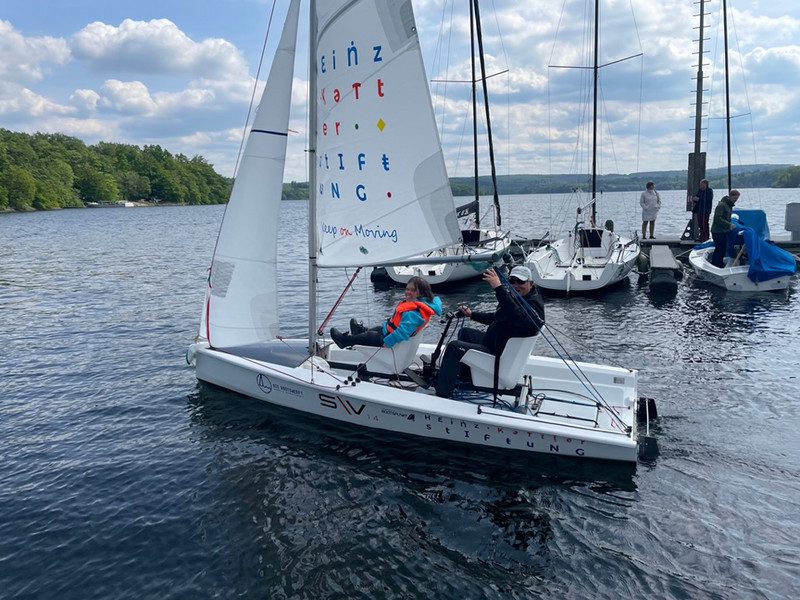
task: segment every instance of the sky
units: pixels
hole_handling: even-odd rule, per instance
[[[156,144],[172,153],[205,157],[221,175],[233,176],[252,97],[260,93],[289,0],[69,0],[0,0],[0,127],[21,132],[63,133],[93,144],[102,141],[142,146]],[[589,70],[569,67],[586,66],[589,17],[583,0],[496,0],[481,7],[498,175],[589,172],[587,102]],[[599,129],[598,173],[626,173],[685,169],[694,143],[699,3],[688,0],[601,0]],[[796,0],[728,1],[732,164],[800,164],[800,4]],[[413,4],[449,174],[468,177],[472,169],[468,62],[466,1],[414,0]],[[726,165],[721,0],[706,3],[701,151],[707,151],[707,168]],[[296,69],[285,181],[307,181],[305,158],[306,33],[300,32],[302,57]],[[481,174],[488,173],[487,159],[480,158]]]

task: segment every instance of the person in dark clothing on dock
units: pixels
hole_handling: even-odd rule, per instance
[[[693,198],[694,204],[692,210],[696,217],[699,239],[695,240],[703,242],[709,239],[709,218],[711,211],[713,199],[713,191],[709,186],[707,179],[702,179],[699,183],[699,188],[696,194]]]
[[[727,196],[722,198],[715,209],[714,216],[710,231],[715,246],[711,261],[714,266],[720,268],[724,268],[724,259],[727,247],[727,236],[728,232],[736,227],[731,220],[733,208],[740,195],[738,190],[732,189]]]
[[[448,343],[441,364],[436,383],[436,396],[448,398],[452,396],[461,366],[460,360],[469,349],[476,349],[496,356],[502,353],[509,339],[513,337],[529,337],[537,334],[545,319],[544,303],[533,281],[530,269],[524,266],[515,266],[509,274],[509,282],[513,290],[504,287],[496,270],[490,269],[484,273],[483,278],[494,290],[498,301],[498,306],[495,312],[485,312],[473,311],[466,305],[459,306],[459,311],[472,320],[490,326],[484,331],[465,327],[460,331],[458,340]]]

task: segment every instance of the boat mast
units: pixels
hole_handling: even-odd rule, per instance
[[[724,0],[722,2],[723,25],[724,47],[724,55],[725,109],[726,134],[727,152],[727,187],[726,194],[732,187],[731,156],[730,107],[729,80],[729,65],[728,38],[727,15],[727,2]]]
[[[480,228],[479,187],[478,141],[477,128],[477,86],[475,56],[475,10],[474,5],[477,0],[470,2],[470,24],[471,34],[470,38],[471,58],[471,80],[472,102],[473,133],[474,187],[475,219],[476,228]]]
[[[596,167],[597,159],[597,148],[598,94],[599,62],[599,0],[595,0],[594,46],[593,83],[593,104],[592,155],[591,180],[591,224],[595,227],[596,219],[596,185],[597,171]]]
[[[318,245],[316,215],[316,158],[317,102],[316,82],[317,78],[316,62],[317,50],[317,23],[316,0],[309,0],[309,59],[308,146],[309,164],[308,241],[309,262],[308,267],[308,288],[309,292],[308,325],[309,354],[316,355],[316,328],[317,264],[317,251]]]
[[[481,78],[483,94],[486,123],[493,195],[493,200],[496,213],[496,226],[501,226],[501,216],[497,184],[497,179],[490,114],[488,96],[488,89],[482,35],[479,4],[479,0],[473,0],[471,7],[471,19],[474,6],[474,28],[478,43],[478,55],[480,59],[481,69]],[[473,109],[475,112],[474,58],[475,54],[473,49],[472,55],[473,69]],[[475,147],[476,181],[476,201],[478,198],[477,173],[477,141]],[[477,140],[477,134],[473,137]]]

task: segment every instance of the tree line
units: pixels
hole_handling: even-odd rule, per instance
[[[582,177],[571,174],[551,174],[549,175],[518,175],[498,176],[497,181],[498,193],[502,195],[558,193],[569,193],[576,189],[586,192],[591,192],[591,181],[588,174]],[[648,181],[655,181],[659,190],[687,190],[687,171],[653,171],[625,174],[614,174],[598,175],[596,181],[596,191],[601,192],[619,192],[643,190]],[[732,186],[740,188],[800,188],[800,166],[785,165],[748,165],[732,167]],[[456,196],[474,196],[474,177],[451,178],[451,186]],[[727,188],[727,168],[707,169],[706,176],[712,189],[723,190]],[[478,183],[480,195],[491,195],[492,185],[490,176],[479,176]]]
[[[218,174],[202,156],[196,156],[190,159],[181,154],[174,155],[157,145],[147,145],[142,148],[134,145],[103,142],[89,146],[79,139],[61,134],[30,134],[13,132],[0,128],[0,210],[43,210],[81,206],[90,202],[139,201],[193,205],[226,203],[228,199],[233,180]],[[498,193],[503,195],[571,192],[575,188],[591,191],[589,177],[580,178],[574,175],[556,174],[552,175],[508,175],[498,177]],[[733,186],[742,188],[800,187],[800,165],[751,165],[734,167]],[[652,171],[643,173],[602,175],[597,178],[598,192],[643,190],[647,181],[656,181],[660,190],[686,189],[686,171]],[[308,199],[308,182],[293,182],[283,184],[283,199]],[[451,186],[455,196],[473,196],[475,184],[473,178],[451,178]],[[712,188],[721,190],[727,188],[727,169],[710,169],[706,172]],[[482,196],[491,194],[491,179],[481,175],[477,183]]]
[[[142,148],[134,145],[103,142],[89,146],[79,139],[61,134],[27,134],[0,129],[0,210],[43,210],[81,206],[90,202],[145,201],[154,203],[217,204],[227,202],[232,180],[218,174],[202,156],[196,156],[190,159],[181,154],[174,155],[157,145],[147,145]]]

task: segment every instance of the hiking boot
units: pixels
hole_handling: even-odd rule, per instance
[[[331,338],[338,347],[343,349],[347,347],[353,345],[349,341],[349,334],[344,333],[336,328],[331,328],[330,333]]]
[[[351,334],[355,335],[366,332],[367,328],[363,324],[363,323],[358,321],[357,322],[355,318],[351,318],[349,323],[350,329]]]

